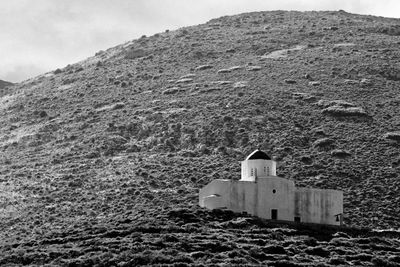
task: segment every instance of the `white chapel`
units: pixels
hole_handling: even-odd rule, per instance
[[[211,209],[220,209],[225,208],[237,212],[245,212],[262,218],[274,220],[335,225],[342,225],[343,209],[343,192],[338,190],[306,188],[296,187],[292,180],[287,179],[276,176],[276,161],[272,160],[265,152],[257,149],[248,156],[241,164],[241,178],[239,181],[226,179],[217,179],[212,181],[199,191],[199,206]]]

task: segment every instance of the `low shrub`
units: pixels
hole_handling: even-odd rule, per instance
[[[267,254],[286,254],[286,252],[285,248],[279,245],[269,245],[271,246],[267,246],[263,248],[263,251]]]
[[[305,250],[306,253],[310,255],[313,255],[323,257],[329,257],[330,255],[330,251],[320,246],[317,247],[309,248]]]
[[[398,263],[395,263],[391,261],[377,257],[376,257],[371,260],[371,262],[375,265],[373,266],[382,267],[397,267],[399,266]]]
[[[346,260],[345,260],[342,258],[334,257],[336,258],[331,258],[328,262],[329,264],[334,265],[344,265],[346,264]]]
[[[132,49],[128,51],[127,51],[125,55],[125,58],[128,59],[135,59],[147,56],[149,54],[143,49]]]
[[[371,261],[372,257],[373,256],[365,253],[361,253],[359,254],[346,256],[346,259],[352,261],[356,260],[360,261],[367,262]]]

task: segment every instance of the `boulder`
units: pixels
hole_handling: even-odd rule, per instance
[[[229,73],[233,71],[238,70],[242,68],[242,66],[235,66],[225,69],[221,69],[216,72],[218,73]]]
[[[332,151],[331,150],[331,155],[334,157],[343,158],[351,156],[351,153],[345,150],[340,149],[336,149]]]
[[[347,102],[343,100],[335,100],[331,101],[327,100],[321,100],[317,102],[317,104],[318,106],[323,107],[338,106],[345,108],[351,107],[355,107],[355,105],[353,103]]]
[[[262,69],[262,67],[260,66],[251,66],[247,67],[247,70],[250,71],[258,71]]]
[[[309,84],[311,86],[319,86],[321,83],[318,81],[310,81]]]
[[[321,138],[317,140],[313,143],[313,147],[318,147],[323,148],[331,146],[334,144],[334,140],[333,140],[329,138]]]
[[[193,79],[189,78],[182,78],[184,79],[180,79],[176,81],[177,84],[182,83],[189,83],[193,81]]]
[[[211,65],[201,65],[197,67],[194,69],[198,71],[199,70],[204,70],[209,69],[214,67]]]
[[[400,142],[400,131],[395,131],[397,132],[389,132],[385,134],[384,133],[384,138],[387,139],[396,141]]]
[[[285,79],[284,82],[288,84],[294,84],[297,82],[295,80],[289,79]]]
[[[363,117],[368,116],[367,112],[362,108],[358,107],[348,107],[348,108],[336,105],[332,106],[331,106],[324,109],[322,111],[323,114],[327,114],[335,116],[359,116]]]

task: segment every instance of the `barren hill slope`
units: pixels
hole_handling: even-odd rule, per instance
[[[0,97],[6,94],[9,94],[11,92],[10,88],[13,84],[13,83],[1,80],[0,81]]]
[[[400,264],[399,233],[395,231],[344,231],[305,229],[261,223],[257,219],[225,212],[207,212],[196,207],[198,190],[215,178],[240,178],[240,162],[250,152],[259,146],[280,161],[278,175],[292,179],[299,185],[344,190],[345,225],[386,229],[400,227],[400,94],[400,20],[358,15],[342,12],[292,12],[276,11],[243,14],[215,19],[204,24],[144,37],[99,53],[88,59],[17,85],[13,92],[0,97],[0,264],[113,265],[127,266],[147,264],[269,264],[273,266],[324,266],[345,264],[387,266]]]
[[[0,89],[1,89],[7,86],[12,85],[12,83],[6,81],[0,80]]]

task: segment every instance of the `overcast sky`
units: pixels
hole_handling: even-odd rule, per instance
[[[212,18],[251,11],[280,10],[344,10],[348,12],[400,18],[400,0],[7,0],[0,0],[0,79],[17,82],[86,58],[97,52],[139,37],[143,35],[150,35],[168,29],[172,30],[180,27],[203,23]]]

